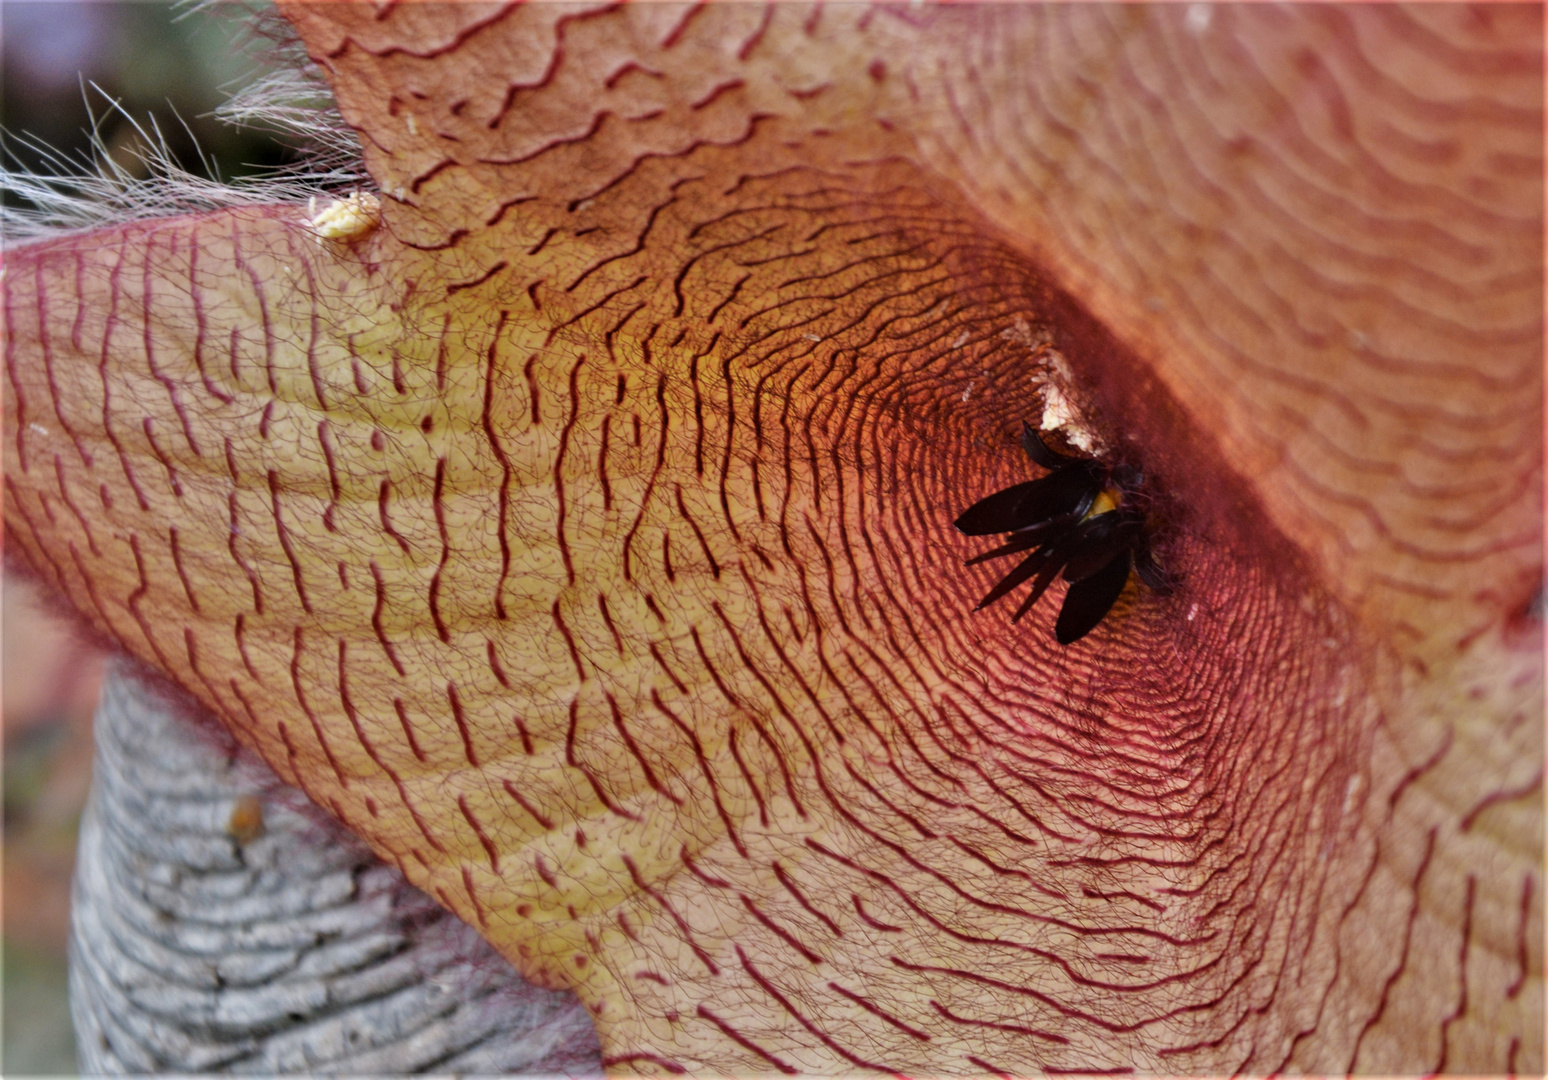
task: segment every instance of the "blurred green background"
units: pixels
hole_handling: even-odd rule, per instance
[[[109,106],[114,101],[145,127],[152,116],[179,164],[207,176],[199,151],[220,179],[229,180],[284,164],[294,155],[265,133],[231,128],[209,115],[258,70],[246,29],[248,5],[218,4],[198,9],[165,3],[2,0],[0,4],[0,125],[8,169],[36,169],[41,160],[35,140],[74,160],[90,159],[93,116],[102,147],[126,169],[135,170],[135,126]],[[101,657],[73,636],[65,619],[49,613],[47,600],[27,582],[7,580],[4,588],[0,675],[3,685],[3,948],[0,956],[0,1073],[6,1076],[75,1074],[75,1053],[66,995],[65,959],[69,886],[78,820],[90,778],[90,715],[95,702]]]

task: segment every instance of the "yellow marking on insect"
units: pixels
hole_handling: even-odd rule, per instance
[[[368,193],[355,192],[343,199],[335,199],[318,211],[315,198],[309,200],[307,225],[311,228],[320,246],[325,240],[340,243],[351,243],[368,235],[379,226],[381,218],[380,200]]]
[[[1097,495],[1088,511],[1082,520],[1087,520],[1099,515],[1117,510],[1121,500],[1121,494],[1114,488],[1105,488]]]

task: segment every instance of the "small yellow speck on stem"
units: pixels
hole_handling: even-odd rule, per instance
[[[263,834],[265,828],[262,805],[256,796],[249,794],[238,797],[233,806],[226,827],[226,832],[240,843],[245,845]]]

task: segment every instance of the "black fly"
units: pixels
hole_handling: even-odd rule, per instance
[[[1003,544],[966,561],[965,566],[1024,552],[1031,552],[980,601],[974,611],[991,605],[1034,577],[1031,591],[1011,618],[1019,622],[1062,571],[1069,586],[1055,626],[1056,641],[1067,645],[1082,638],[1107,615],[1124,589],[1132,569],[1142,582],[1161,595],[1171,591],[1172,580],[1150,555],[1143,512],[1124,499],[1138,492],[1143,476],[1127,466],[1110,467],[1099,460],[1066,456],[1049,447],[1034,428],[1024,422],[1021,443],[1031,460],[1049,471],[1046,476],[1001,490],[973,504],[954,521],[957,529],[970,537],[1007,533]]]

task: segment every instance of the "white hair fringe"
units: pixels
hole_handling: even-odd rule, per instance
[[[0,247],[9,248],[41,239],[140,220],[249,205],[307,202],[310,198],[335,196],[368,183],[357,137],[340,115],[322,72],[306,53],[294,28],[271,6],[227,0],[197,0],[178,17],[215,11],[246,22],[243,46],[265,72],[232,96],[212,114],[232,126],[270,131],[301,155],[296,163],[232,183],[190,172],[175,161],[154,117],[142,124],[109,98],[106,114],[119,113],[135,129],[138,144],[131,153],[139,168],[128,168],[110,155],[100,133],[103,119],[92,115],[91,147],[78,158],[71,158],[27,136],[6,133],[6,139],[31,148],[43,162],[38,171],[20,171],[8,149],[0,166],[0,188],[8,205],[0,206]],[[200,152],[206,174],[215,170]]]

